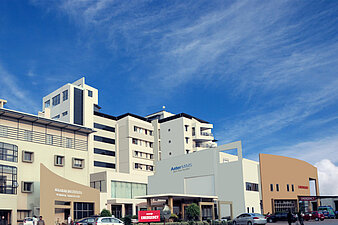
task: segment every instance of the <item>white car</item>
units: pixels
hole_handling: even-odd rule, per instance
[[[96,219],[95,224],[98,225],[123,225],[124,223],[120,220],[116,218],[112,217],[99,217],[97,218]]]
[[[34,225],[33,220],[33,218],[31,217],[26,217],[23,222],[23,225]]]

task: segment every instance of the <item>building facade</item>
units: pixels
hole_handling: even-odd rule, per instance
[[[83,191],[84,186],[89,186],[90,181],[89,172],[89,164],[90,160],[89,155],[90,142],[88,140],[88,135],[93,132],[91,129],[58,121],[37,116],[6,109],[0,107],[0,214],[6,217],[9,224],[16,224],[22,222],[25,217],[36,215],[46,215],[46,222],[51,223],[58,221],[63,222],[66,217],[70,214],[74,218],[79,218],[80,214],[77,214],[74,207],[84,201],[91,204],[93,212],[99,211],[99,202],[90,196],[100,195],[98,191],[94,189],[86,190],[87,195],[78,199],[66,196],[62,201],[69,203],[68,207],[58,206],[60,202],[57,189],[61,190],[66,180],[72,180],[73,191]],[[53,185],[53,181],[47,184],[50,187],[55,188],[48,192],[42,185],[45,180],[41,176],[43,167],[46,170],[51,170],[50,175],[54,177],[60,177],[60,184]],[[45,198],[43,193],[47,194],[51,201],[51,205],[43,205]],[[46,212],[47,208],[55,210],[52,212]]]

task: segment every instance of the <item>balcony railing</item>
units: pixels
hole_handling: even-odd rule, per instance
[[[88,149],[88,145],[87,141],[73,138],[69,138],[61,136],[48,134],[40,132],[22,129],[6,126],[0,125],[0,137],[25,141],[42,144],[51,145],[53,146],[67,148],[85,151],[89,150]]]
[[[196,143],[195,142],[194,147],[201,148],[215,148],[218,147],[214,144],[208,144]]]
[[[204,132],[199,133],[202,135],[200,136],[209,136],[213,137],[213,134],[212,133]]]

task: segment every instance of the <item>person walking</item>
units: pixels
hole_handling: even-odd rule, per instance
[[[73,224],[72,223],[72,220],[71,215],[69,215],[67,220],[68,224],[69,225]]]
[[[8,225],[7,223],[7,219],[6,221],[5,216],[2,216],[0,221],[0,225]]]
[[[300,225],[304,225],[304,220],[303,216],[301,212],[299,212],[298,215],[298,220]]]
[[[36,216],[34,214],[33,219],[33,225],[37,225],[38,220]]]
[[[290,210],[287,215],[287,220],[289,225],[291,225],[293,221],[293,216],[291,212],[291,210]]]
[[[40,216],[38,221],[37,224],[38,225],[45,225],[45,222],[42,218],[42,216]]]

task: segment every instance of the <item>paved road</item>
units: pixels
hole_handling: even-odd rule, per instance
[[[323,221],[304,221],[304,225],[338,225],[338,219],[326,219]],[[266,224],[268,225],[287,225],[288,223],[284,221],[283,222],[269,223]],[[291,224],[294,225],[295,225],[295,223]]]

